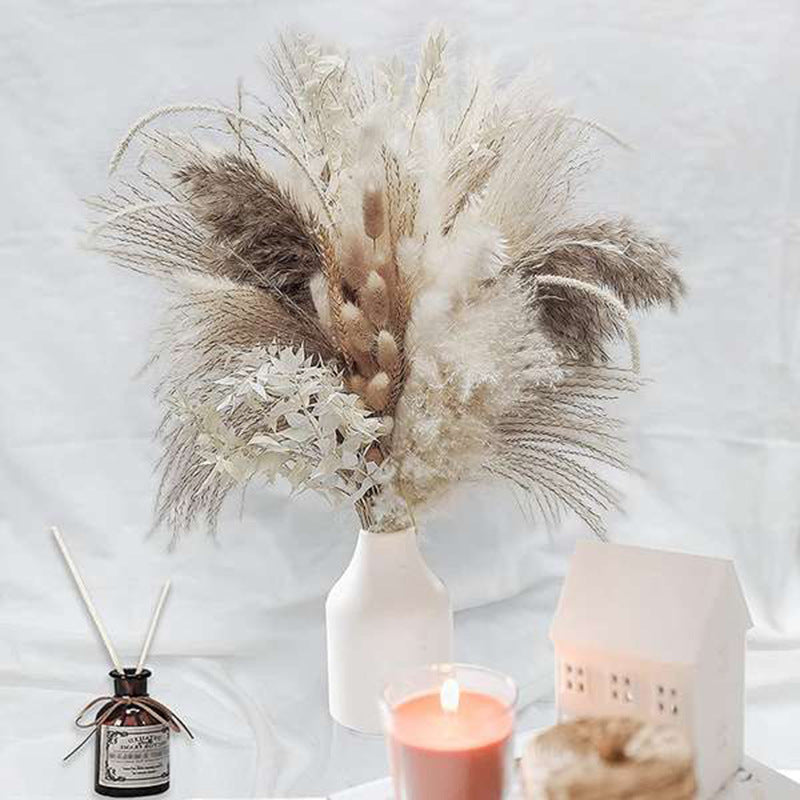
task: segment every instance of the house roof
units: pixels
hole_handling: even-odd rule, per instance
[[[710,625],[732,625],[734,631],[750,628],[752,624],[733,563],[727,560],[592,541],[579,541],[571,561],[551,629],[551,636],[555,644],[581,645],[605,651],[615,651],[651,661],[690,664],[697,660]]]

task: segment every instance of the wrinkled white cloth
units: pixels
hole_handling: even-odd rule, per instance
[[[554,2],[323,0],[308,3],[195,0],[5,0],[0,11],[0,700],[0,793],[5,798],[86,798],[91,768],[88,750],[65,765],[59,759],[78,741],[71,720],[87,700],[108,690],[108,663],[45,527],[57,522],[67,537],[118,648],[130,663],[137,655],[160,585],[169,574],[175,582],[153,650],[151,692],[183,716],[199,738],[173,742],[173,798],[324,794],[386,774],[382,743],[334,729],[325,710],[323,596],[348,561],[356,532],[353,518],[271,492],[249,491],[240,519],[235,501],[225,514],[217,542],[195,535],[168,553],[165,535],[148,537],[158,451],[151,438],[158,416],[148,377],[136,380],[163,302],[158,287],[79,249],[84,197],[104,189],[107,158],[132,121],[155,106],[172,102],[231,98],[238,74],[255,90],[262,78],[256,57],[283,25],[308,28],[350,46],[356,55],[395,54],[410,60],[431,18],[455,26],[455,47],[495,61],[500,75],[514,75],[532,59],[551,68],[545,80],[582,117],[593,118],[635,147],[632,153],[608,146],[605,169],[593,180],[587,203],[614,214],[629,213],[679,246],[690,294],[678,317],[661,312],[641,325],[643,367],[651,382],[628,406],[638,472],[624,481],[628,512],[610,522],[614,539],[735,558],[755,621],[748,662],[747,747],[752,756],[781,769],[800,769],[796,730],[800,721],[800,407],[800,49],[800,6],[792,0]],[[586,532],[572,519],[551,536],[525,519],[506,490],[480,490],[453,498],[425,527],[425,555],[452,590],[457,607],[457,656],[507,671],[521,684],[525,726],[549,720],[553,668],[547,629],[573,540]]]

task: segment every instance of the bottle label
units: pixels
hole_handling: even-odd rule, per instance
[[[169,727],[160,725],[121,727],[104,725],[100,726],[99,751],[99,770],[98,783],[104,787],[148,788],[163,785],[169,781]]]

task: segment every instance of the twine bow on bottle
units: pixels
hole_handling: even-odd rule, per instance
[[[121,708],[135,706],[149,714],[160,723],[177,733],[183,731],[193,740],[193,735],[181,718],[165,705],[148,696],[129,696],[101,696],[94,699],[82,709],[75,721],[77,727],[84,729],[91,729],[85,738],[63,758],[64,762],[80,750],[92,737],[97,730]],[[111,704],[95,720],[87,722],[83,720],[84,715],[97,705],[106,702]]]

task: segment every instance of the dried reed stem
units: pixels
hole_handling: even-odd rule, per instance
[[[594,284],[568,277],[553,275],[538,275],[535,280],[537,285],[566,287],[578,290],[605,304],[615,314],[625,330],[630,350],[632,370],[638,374],[640,370],[640,352],[638,336],[624,304],[608,291]]]
[[[203,103],[185,103],[165,106],[154,110],[143,116],[130,128],[117,147],[110,161],[109,174],[113,174],[117,169],[132,141],[141,130],[160,117],[191,112],[201,112],[217,114],[253,128],[274,144],[282,154],[292,160],[299,168],[308,181],[320,201],[320,205],[332,229],[337,228],[323,191],[308,169],[305,163],[290,146],[272,131],[251,118],[232,109]]]

